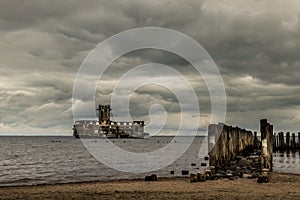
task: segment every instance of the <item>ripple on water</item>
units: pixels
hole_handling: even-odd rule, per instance
[[[9,185],[26,185],[50,183],[58,183],[77,182],[101,180],[106,180],[138,178],[143,178],[146,174],[135,174],[119,172],[106,166],[95,159],[90,155],[80,141],[69,137],[1,137],[0,144],[0,186]],[[161,138],[144,139],[146,140],[138,139],[134,140],[130,139],[113,140],[114,144],[125,150],[136,152],[145,152],[154,151],[170,143],[181,145],[191,143],[190,149],[171,165],[165,168],[155,172],[159,176],[179,176],[182,170],[187,170],[192,171],[198,168],[202,169],[200,165],[203,161],[199,160],[199,150],[204,138],[196,137],[194,141],[186,140],[172,140],[172,137],[159,137]],[[293,173],[300,173],[300,156],[298,152],[296,154],[278,153],[274,153],[274,171],[278,172]],[[191,163],[196,163],[196,166],[191,166]],[[96,145],[100,145],[100,142],[94,143]],[[131,163],[118,163],[124,165]],[[174,175],[169,173],[174,170]],[[59,142],[51,142],[53,141],[61,141]],[[200,155],[203,157],[207,155]]]

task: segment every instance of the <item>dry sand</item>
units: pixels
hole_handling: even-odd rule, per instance
[[[188,178],[176,178],[168,179],[164,178],[154,182],[146,182],[142,180],[125,180],[105,182],[78,183],[72,184],[43,185],[35,186],[0,187],[0,199],[295,199],[300,200],[300,175],[277,174],[271,174],[270,183],[260,184],[256,182],[256,179],[242,179],[232,180],[224,179],[220,180],[195,183],[190,183]]]

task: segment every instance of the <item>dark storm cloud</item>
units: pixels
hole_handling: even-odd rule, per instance
[[[300,3],[296,0],[282,2],[278,1],[228,0],[221,1],[215,0],[165,1],[128,0],[122,1],[77,1],[73,0],[59,1],[30,0],[24,1],[1,0],[0,5],[0,121],[1,133],[9,132],[14,133],[18,128],[37,133],[52,132],[70,134],[70,127],[73,121],[71,111],[72,89],[76,73],[83,60],[98,43],[115,34],[133,28],[148,26],[155,26],[173,29],[184,33],[198,41],[208,52],[217,64],[223,77],[226,89],[228,105],[227,122],[235,125],[239,125],[256,130],[258,118],[266,117],[276,124],[274,128],[296,130],[300,120],[300,87],[300,56]],[[206,127],[210,117],[210,98],[205,83],[188,62],[174,54],[156,50],[145,50],[129,53],[116,60],[106,72],[100,83],[96,97],[96,102],[109,103],[117,79],[125,72],[135,66],[151,62],[167,64],[186,76],[197,93],[199,102],[204,119],[200,128]],[[151,103],[158,103],[165,106],[166,110],[170,111],[170,119],[177,123],[179,105],[173,94],[166,90],[155,87],[145,87],[135,91],[130,106],[136,109],[132,114],[138,117],[147,118]],[[91,99],[81,99],[87,103]],[[171,127],[176,124],[170,120]],[[143,106],[144,101],[147,105]]]
[[[257,15],[245,14],[241,14],[237,16],[225,15],[223,13],[217,14],[219,21],[215,23],[219,26],[217,30],[209,30],[209,32],[217,31],[217,35],[213,38],[218,42],[208,42],[212,40],[206,40],[205,45],[213,57],[221,67],[219,68],[224,74],[251,75],[266,82],[273,83],[281,83],[289,85],[299,84],[299,79],[295,76],[300,73],[299,62],[299,58],[298,53],[300,49],[299,36],[300,38],[299,19],[299,7],[295,13],[291,12],[287,17],[287,13],[265,11],[265,12]],[[208,37],[203,39],[209,39],[209,35]],[[200,37],[200,41],[204,40]]]

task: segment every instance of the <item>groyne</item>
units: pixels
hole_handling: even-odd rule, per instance
[[[223,169],[227,167],[231,166],[231,161],[235,161],[237,156],[246,156],[250,152],[254,152],[255,147],[258,147],[257,143],[258,141],[254,134],[250,131],[236,127],[229,126],[220,122],[219,124],[210,124],[208,128],[209,154],[209,162],[210,166],[214,166],[216,170],[217,169]]]
[[[242,178],[257,178],[257,182],[269,182],[268,176],[272,170],[272,159],[274,139],[273,130],[273,126],[265,119],[261,119],[260,124],[261,140],[258,139],[257,132],[254,132],[237,127],[229,126],[223,123],[215,124],[210,124],[208,128],[208,141],[209,163],[209,168],[202,173],[198,173],[196,178],[195,174],[191,174],[191,182],[201,181],[209,179],[227,178],[231,179]]]
[[[277,132],[279,133],[274,133],[273,143],[273,147],[274,151],[278,151],[282,152],[287,151],[300,151],[300,132],[298,132],[297,137],[298,135],[297,139],[295,133],[285,132],[287,133],[281,132]]]

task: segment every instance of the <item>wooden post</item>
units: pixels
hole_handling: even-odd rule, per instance
[[[268,119],[261,119],[260,122],[261,140],[262,152],[261,169],[264,171],[272,171],[272,160],[273,144],[272,139],[273,141],[273,126],[268,123],[267,120]]]
[[[283,146],[285,146],[284,143],[284,136],[283,132],[280,132],[279,135],[279,147],[280,151],[283,151],[285,147]]]
[[[290,132],[287,132],[286,135],[286,150],[288,150],[289,152],[290,148]]]
[[[296,142],[295,133],[292,133],[291,147],[293,150],[294,150],[296,146]]]
[[[278,134],[274,133],[273,138],[273,150],[276,151],[277,149],[277,135]]]
[[[274,146],[270,145],[268,149],[270,156],[270,170],[272,173],[273,169],[273,147]],[[274,137],[273,136],[273,125],[272,125],[268,123],[269,127],[269,140],[270,144],[274,143],[272,142],[274,141],[272,141]]]
[[[257,149],[258,147],[258,142],[257,133],[255,130],[254,135],[254,149]]]
[[[298,132],[298,150],[300,150],[300,132]]]
[[[208,127],[208,143],[209,161],[210,166],[215,166],[216,168],[217,162],[218,146],[216,145],[218,137],[218,130],[216,125],[214,124],[210,124]]]
[[[276,150],[280,149],[279,148],[279,133],[277,133],[275,140],[276,138]]]
[[[274,132],[274,136],[275,150],[274,148],[273,146],[273,151],[278,149],[278,132],[276,135]]]

